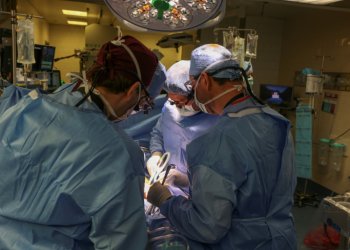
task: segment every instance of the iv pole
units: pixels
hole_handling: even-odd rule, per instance
[[[217,40],[214,42],[218,43],[219,30],[220,31],[231,31],[236,34],[239,32],[245,32],[247,31],[254,35],[258,33],[257,32],[255,29],[242,29],[231,26],[227,28],[215,28],[213,32],[215,36],[215,40]]]
[[[0,15],[2,14],[9,15],[11,16],[11,20],[12,40],[12,82],[15,86],[17,84],[16,77],[16,59],[17,55],[16,38],[16,32],[17,16],[22,16],[35,18],[44,19],[44,17],[40,16],[30,15],[26,14],[16,13],[16,10],[11,10],[11,12],[0,11]]]

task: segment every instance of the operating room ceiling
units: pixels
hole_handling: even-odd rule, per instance
[[[274,16],[282,18],[287,18],[291,16],[296,15],[301,11],[309,11],[313,9],[322,9],[331,11],[348,12],[350,16],[350,0],[345,0],[324,6],[319,6],[307,5],[284,1],[285,0],[227,0],[226,16],[238,16],[242,17],[246,15],[262,15],[266,14],[270,16]],[[44,17],[50,24],[67,24],[67,16],[62,15],[62,9],[68,9],[84,11],[88,10],[88,16],[87,20],[89,24],[94,23],[98,23],[104,25],[112,25],[115,21],[115,17],[110,12],[102,0],[69,0],[71,1],[63,0],[20,0],[22,1],[26,1],[36,9],[40,15]]]
[[[88,15],[87,19],[88,23],[97,23],[105,25],[108,25],[113,23],[114,18],[102,0],[76,0],[72,1],[58,0],[24,0],[38,11],[38,13],[46,19],[48,23],[53,24],[67,24],[68,17],[62,14],[62,9],[76,10],[81,11],[88,11]],[[83,20],[87,18],[68,18],[70,19],[79,20]]]

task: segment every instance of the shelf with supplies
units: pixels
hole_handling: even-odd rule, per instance
[[[350,93],[350,73],[332,72],[323,72],[323,88],[326,90],[349,91]],[[305,87],[306,83],[306,76],[299,71],[296,71],[294,77],[294,85],[297,86]]]

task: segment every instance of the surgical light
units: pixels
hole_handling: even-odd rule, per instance
[[[62,9],[62,13],[65,15],[72,16],[87,17],[87,12],[81,11],[70,10]]]
[[[312,4],[323,5],[332,3],[341,1],[343,0],[285,0],[291,2],[296,2],[303,3]]]
[[[154,31],[180,31],[190,29],[208,27],[216,24],[221,21],[224,16],[226,3],[226,0],[105,0],[106,5],[109,7],[113,14],[119,18],[127,27],[140,31],[145,31],[149,30]]]

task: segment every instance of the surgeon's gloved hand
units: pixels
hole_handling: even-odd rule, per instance
[[[159,207],[167,200],[171,197],[172,197],[172,195],[166,185],[163,185],[159,182],[157,182],[151,186],[147,195],[147,201],[151,203],[153,205],[157,207]]]
[[[150,158],[148,160],[146,164],[147,170],[150,176],[153,176],[156,171],[158,167],[159,160],[161,159],[162,155],[162,153],[158,152],[154,152]]]
[[[166,180],[165,183],[166,184],[170,186],[184,187],[188,187],[189,185],[189,180],[187,174],[183,174],[183,173],[175,169],[171,169],[169,172]],[[159,180],[163,180],[165,173],[166,172],[162,172],[159,177]]]

